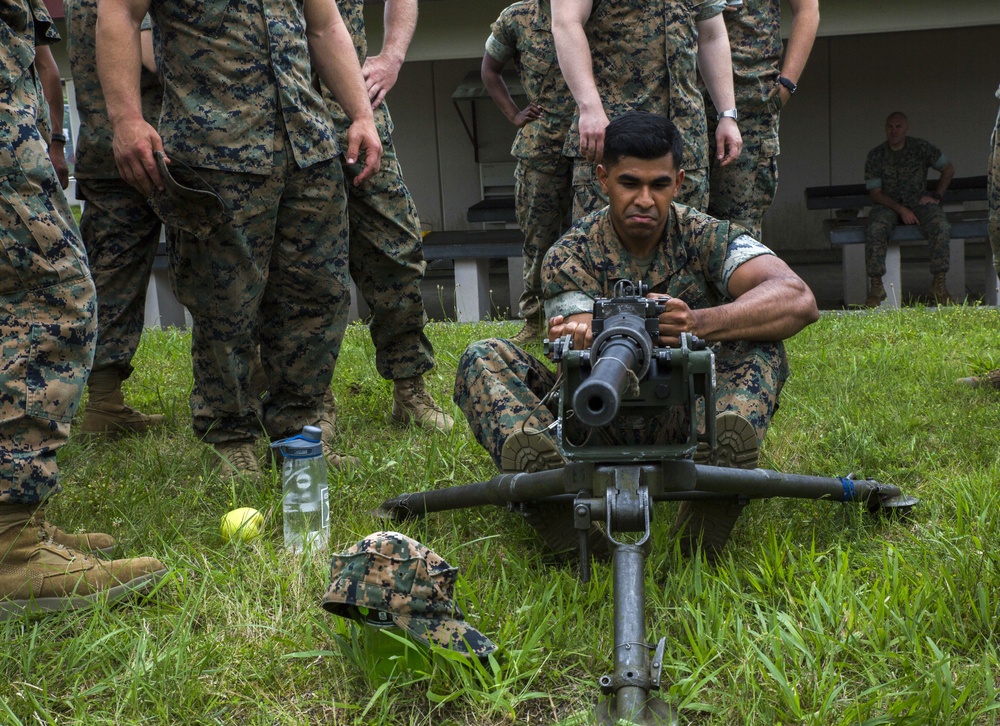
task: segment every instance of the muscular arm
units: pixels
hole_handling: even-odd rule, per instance
[[[593,0],[559,0],[552,4],[553,23],[552,30],[560,68],[579,109],[580,118],[579,123],[581,152],[585,158],[596,163],[602,161],[604,133],[609,122],[594,77],[591,51],[584,27],[592,9]]]
[[[372,107],[376,108],[395,84],[409,46],[415,32],[418,14],[418,0],[386,0],[384,12],[384,36],[382,50],[378,55],[368,57],[364,62],[363,74]]]
[[[140,32],[141,24],[149,6],[149,0],[100,0],[96,34],[97,67],[114,135],[113,147],[118,170],[123,179],[149,197],[154,189],[163,187],[153,156],[154,151],[163,151],[162,141],[157,131],[142,118],[140,87],[142,59]]]
[[[530,121],[540,117],[541,109],[533,103],[529,103],[523,110],[519,109],[512,97],[502,75],[504,64],[496,60],[487,51],[483,57],[481,68],[481,76],[484,86],[492,99],[510,123],[520,128]]]
[[[356,185],[368,178],[380,167],[382,148],[374,122],[373,114],[353,42],[333,0],[305,0],[303,8],[310,59],[322,82],[330,91],[352,121],[347,134],[348,147],[345,153],[347,164],[354,164],[362,150],[365,154],[365,169],[354,179]]]
[[[789,338],[819,318],[819,314],[815,299],[809,287],[778,256],[762,255],[753,258],[736,269],[730,278],[729,291],[734,301],[716,307],[692,310],[680,298],[672,298],[665,303],[666,311],[660,315],[660,328],[661,342],[676,346],[680,332],[689,332],[709,341],[743,340],[760,341],[779,341]]]
[[[813,46],[820,22],[819,0],[789,0],[792,13],[792,24],[781,68],[781,75],[797,84],[807,62]],[[791,95],[785,87],[781,86],[779,90],[783,104],[787,103]]]
[[[697,22],[698,38],[698,61],[700,72],[711,97],[717,113],[736,107],[733,79],[731,52],[728,36],[722,13],[708,19]],[[726,118],[719,121],[716,133],[717,151],[717,159],[722,167],[730,164],[739,157],[742,147],[742,140],[736,120]]]
[[[63,135],[63,126],[64,104],[60,73],[59,69],[49,46],[36,46],[35,66],[41,80],[44,96],[49,106],[50,116],[50,126],[53,137]],[[64,142],[54,137],[49,144],[49,156],[62,188],[67,188],[69,183],[69,174],[64,152]]]

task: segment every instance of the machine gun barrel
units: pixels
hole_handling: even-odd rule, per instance
[[[573,408],[579,420],[585,425],[599,427],[605,426],[611,423],[617,415],[620,407],[622,394],[627,390],[630,373],[635,373],[639,364],[638,349],[631,339],[624,338],[610,341],[604,348],[590,375],[578,388],[573,397]]]
[[[502,474],[487,481],[423,492],[405,493],[382,503],[377,513],[397,521],[422,516],[428,513],[488,505],[504,506],[511,503],[526,502],[542,499],[566,493],[564,481],[564,470],[560,469],[531,473]]]

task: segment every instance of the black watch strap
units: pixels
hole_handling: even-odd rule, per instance
[[[789,92],[790,94],[794,94],[797,89],[797,84],[796,84],[786,77],[782,76],[779,76],[778,83],[785,87]]]

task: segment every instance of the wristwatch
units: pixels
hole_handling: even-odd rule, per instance
[[[794,94],[797,89],[797,84],[796,84],[786,77],[780,75],[777,82],[788,90],[790,94]]]
[[[734,121],[738,119],[738,113],[737,109],[733,108],[734,109],[725,110],[718,114],[717,120],[720,121],[724,118],[730,118],[734,120]]]

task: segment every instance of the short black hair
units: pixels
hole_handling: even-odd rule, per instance
[[[677,128],[667,117],[652,113],[637,111],[630,111],[612,120],[606,128],[604,141],[603,162],[605,168],[609,168],[626,157],[633,157],[645,160],[657,159],[668,155],[672,157],[675,167],[680,168],[683,152],[683,141]]]

